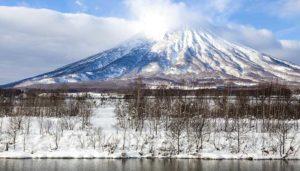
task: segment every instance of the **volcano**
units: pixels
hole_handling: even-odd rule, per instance
[[[229,82],[238,85],[249,85],[276,80],[281,82],[297,84],[300,83],[300,66],[270,56],[239,44],[230,42],[205,29],[183,29],[166,33],[162,39],[158,40],[154,40],[141,37],[131,39],[114,48],[105,51],[47,73],[5,85],[5,87],[29,87],[35,85],[43,85],[91,82],[103,82],[111,80],[118,81],[128,81],[133,80],[139,77],[143,78],[147,84],[152,85],[166,84],[176,86],[184,81],[186,84],[191,83],[198,85],[205,85],[209,83],[225,84]]]

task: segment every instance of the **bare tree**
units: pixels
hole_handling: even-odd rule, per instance
[[[195,138],[196,148],[196,152],[199,152],[200,149],[203,149],[203,143],[205,132],[204,133],[205,129],[205,126],[206,128],[208,123],[206,118],[200,115],[201,116],[197,116],[192,119],[192,121],[191,126],[194,132]]]
[[[57,150],[59,147],[59,143],[62,136],[62,132],[61,128],[57,123],[54,131],[55,132],[51,132],[52,137],[53,135],[54,143],[55,147],[51,149],[53,150]]]
[[[18,134],[21,129],[22,123],[22,117],[18,116],[19,117],[10,117],[9,120],[8,131],[8,135],[9,135],[11,139],[11,143],[13,144],[14,150],[16,146],[16,142],[17,136]]]
[[[102,128],[100,127],[96,128],[94,128],[90,131],[91,133],[89,137],[90,141],[91,142],[94,149],[96,149],[97,141],[98,143],[99,149],[101,148],[102,140],[102,133],[103,135],[102,130]]]
[[[184,119],[180,118],[172,118],[172,119],[168,127],[168,129],[169,137],[170,137],[176,141],[176,146],[177,154],[179,154],[181,150],[180,149],[180,141],[183,136],[185,126],[185,122]]]
[[[117,122],[116,126],[121,129],[123,133],[122,138],[123,136],[123,141],[122,150],[125,150],[126,139],[127,137],[127,132],[129,128],[130,118],[126,109],[126,104],[119,102],[117,106],[116,107],[115,111],[117,120]]]

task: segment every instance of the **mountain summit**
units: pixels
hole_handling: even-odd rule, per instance
[[[6,85],[10,87],[24,87],[39,84],[74,83],[90,81],[121,80],[128,80],[139,77],[143,77],[151,84],[157,84],[161,82],[175,84],[179,82],[183,79],[188,82],[193,82],[198,84],[210,82],[224,82],[229,81],[238,84],[250,84],[265,81],[276,80],[294,83],[300,83],[300,66],[295,65],[285,61],[277,59],[244,46],[229,42],[208,31],[202,30],[184,29],[166,33],[163,39],[156,41],[144,38],[139,38],[130,40],[115,48],[100,53],[50,72]]]

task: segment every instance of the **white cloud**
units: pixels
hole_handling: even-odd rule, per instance
[[[83,4],[80,0],[76,0],[75,3],[75,4],[79,6],[83,6]]]
[[[290,61],[294,63],[300,64],[300,41],[285,40],[281,40],[277,39],[275,35],[270,30],[264,29],[257,29],[251,26],[240,25],[236,24],[228,24],[230,25],[215,28],[218,33],[223,37],[230,41],[245,45],[255,49],[261,52],[266,53],[278,58],[284,59]]]
[[[56,12],[51,10],[41,9],[34,9],[22,7],[6,7],[2,6],[0,9],[0,60],[1,62],[0,73],[7,73],[5,74],[0,74],[0,83],[12,81],[51,70],[63,65],[80,59],[87,56],[112,47],[132,36],[135,32],[131,22],[126,20],[115,18],[101,18],[83,14],[69,14]]]
[[[76,6],[77,5],[79,7],[80,11],[87,11],[88,9],[88,8],[82,0],[77,0],[74,2]]]
[[[163,37],[163,36],[167,31],[181,27],[188,26],[197,22],[201,22],[203,20],[201,17],[202,15],[197,14],[197,12],[188,8],[185,3],[181,2],[174,2],[170,0],[125,0],[125,2],[128,7],[131,14],[131,18],[137,22],[136,27],[143,32],[148,36],[155,39]]]
[[[237,42],[251,47],[258,50],[263,50],[265,51],[270,49],[279,48],[282,46],[275,36],[270,30],[264,29],[257,29],[251,26],[248,26],[236,24],[228,24],[228,25],[218,28],[218,32],[220,32],[222,36],[229,40]]]
[[[298,15],[300,14],[300,0],[280,0],[278,4],[279,12],[277,11],[279,15],[285,17],[289,17],[293,16]]]
[[[221,24],[228,22],[228,18],[237,11],[243,6],[244,0],[197,0],[196,10],[199,11],[204,18],[208,18],[209,21],[215,23],[223,23]],[[194,5],[195,4],[191,5],[194,6]]]
[[[299,64],[300,64],[300,41],[286,40],[280,40],[281,46],[282,44],[282,49],[280,50],[276,53],[276,49],[275,48],[275,53],[280,57],[293,62]]]
[[[215,12],[222,13],[226,13],[230,11],[232,11],[238,8],[240,4],[240,0],[208,0],[210,1],[205,1],[206,4],[209,4],[207,6],[215,10],[217,11]]]
[[[267,12],[265,13],[271,14],[278,17],[285,18],[294,18],[299,16],[300,14],[300,0],[275,0],[273,1],[268,1],[263,3],[263,6],[260,7],[262,11]]]

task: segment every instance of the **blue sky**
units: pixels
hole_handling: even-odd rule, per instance
[[[278,38],[283,39],[300,40],[300,26],[299,13],[295,15],[291,15],[284,17],[275,14],[281,12],[276,8],[276,4],[281,5],[279,0],[237,0],[232,2],[239,5],[234,10],[230,12],[226,19],[236,23],[253,26],[257,28],[265,28],[273,31]],[[127,10],[124,6],[124,0],[55,0],[0,0],[0,5],[5,6],[24,6],[34,8],[43,8],[50,9],[66,13],[85,13],[97,16],[112,17],[116,17],[129,18]],[[183,2],[187,5],[191,7],[201,5],[201,0],[177,0],[173,2]],[[224,3],[229,0],[223,0]],[[287,2],[288,0],[282,0]],[[222,0],[218,1],[222,2]],[[294,0],[295,2],[298,0]]]
[[[62,12],[74,13],[79,12],[83,12],[94,15],[99,16],[121,16],[125,13],[123,10],[124,2],[120,0],[0,0],[0,5],[11,6],[25,6],[35,8],[45,8],[54,10]]]
[[[42,73],[55,69],[69,63],[76,61],[103,50],[110,48],[136,34],[136,22],[148,26],[154,25],[158,26],[158,23],[146,23],[142,20],[151,19],[152,14],[163,14],[157,18],[167,23],[168,26],[172,27],[188,23],[207,23],[217,30],[218,34],[224,38],[250,47],[278,58],[300,64],[300,0],[0,0],[0,73],[6,73],[0,75],[0,84],[6,83]]]

